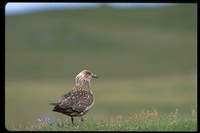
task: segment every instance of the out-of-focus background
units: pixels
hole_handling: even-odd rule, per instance
[[[191,106],[197,105],[197,4],[167,4],[129,3],[123,4],[111,3],[78,3],[74,4],[66,3],[45,3],[41,4],[19,3],[8,3],[5,8],[6,13],[5,20],[5,63],[6,67],[5,88],[5,113],[6,127],[10,126],[12,122],[19,124],[24,124],[28,122],[35,122],[49,118],[53,123],[58,117],[65,119],[69,117],[51,111],[53,107],[48,104],[51,102],[57,102],[61,96],[72,89],[75,85],[74,78],[82,69],[88,69],[97,74],[101,78],[92,80],[92,88],[95,99],[95,103],[92,109],[85,117],[88,118],[105,119],[110,117],[119,115],[126,116],[133,112],[138,113],[144,109],[147,110],[153,107],[161,114],[174,112],[177,107],[179,112],[186,115],[191,114]]]

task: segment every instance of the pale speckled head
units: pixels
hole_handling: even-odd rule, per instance
[[[88,70],[84,70],[82,71],[76,76],[75,80],[76,84],[80,83],[84,83],[82,82],[86,81],[90,82],[91,78],[98,78],[98,76],[97,75],[92,73],[92,72]]]

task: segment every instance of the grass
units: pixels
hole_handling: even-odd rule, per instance
[[[186,116],[179,114],[178,108],[177,110],[176,108],[175,112],[169,114],[161,115],[159,114],[155,108],[151,108],[153,109],[148,111],[142,110],[139,114],[133,113],[132,112],[129,116],[123,117],[120,115],[116,117],[112,118],[108,118],[104,120],[98,120],[94,118],[92,119],[86,119],[85,123],[83,124],[77,122],[74,127],[70,122],[66,121],[68,120],[63,120],[59,118],[56,119],[58,120],[54,123],[50,123],[48,118],[45,118],[45,120],[41,120],[39,119],[37,123],[29,122],[24,125],[16,125],[13,121],[12,123],[8,130],[21,131],[197,131],[197,117],[196,108],[193,107],[190,115]]]

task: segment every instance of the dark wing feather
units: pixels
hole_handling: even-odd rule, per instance
[[[71,91],[67,93],[60,98],[59,103],[50,103],[51,105],[55,105],[54,109],[52,110],[54,111],[66,114],[67,115],[69,115],[73,112],[72,107],[72,98],[71,100],[72,96],[72,92]]]
[[[54,105],[55,106],[59,105],[59,103],[49,103],[50,105]]]
[[[73,94],[71,90],[70,92],[67,93],[60,98],[59,102],[59,106],[63,109],[67,109],[72,107],[73,98]]]

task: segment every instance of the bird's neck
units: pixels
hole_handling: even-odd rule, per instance
[[[78,82],[77,81],[76,85],[84,86],[86,88],[91,88],[90,82],[87,80],[82,80]]]

